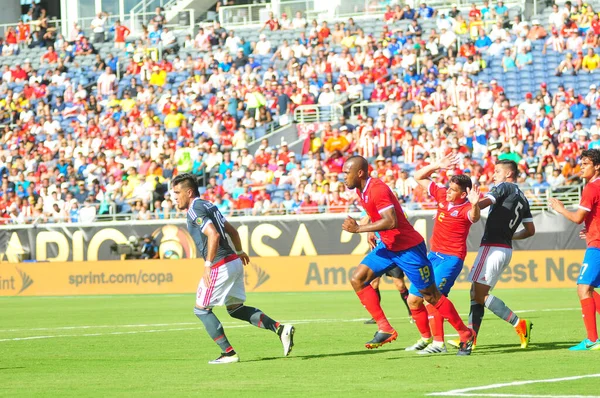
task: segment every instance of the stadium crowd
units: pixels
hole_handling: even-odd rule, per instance
[[[591,6],[581,1],[554,7],[547,32],[538,21],[509,20],[507,7],[500,1],[459,10],[455,5],[446,13],[428,7],[390,6],[378,20],[384,29],[380,37],[367,33],[351,18],[346,22],[308,21],[301,13],[269,17],[257,42],[250,42],[217,23],[181,38],[169,29],[159,8],[140,37],[131,40],[129,29],[117,21],[109,27],[106,14],[99,14],[88,27],[73,26],[67,38],[48,26],[45,10],[36,7],[0,40],[0,50],[4,60],[27,48],[44,47],[37,68],[27,58],[23,65],[3,66],[0,88],[0,173],[0,221],[4,223],[49,222],[89,222],[106,213],[128,213],[140,220],[180,217],[168,190],[172,176],[190,171],[203,179],[202,197],[215,202],[225,215],[345,212],[354,207],[355,196],[343,186],[342,163],[352,153],[367,157],[372,163],[372,174],[383,179],[410,208],[429,208],[433,203],[410,176],[411,172],[447,153],[456,152],[462,160],[457,168],[434,176],[443,185],[453,173],[466,173],[486,192],[496,159],[514,159],[522,169],[519,182],[534,202],[551,187],[579,183],[577,158],[582,149],[600,147],[600,118],[588,123],[591,114],[600,107],[600,95],[595,84],[585,93],[563,86],[551,93],[545,83],[523,98],[508,98],[496,80],[484,81],[477,77],[492,62],[500,62],[505,72],[536,62],[531,53],[533,43],[544,42],[544,51],[565,54],[556,76],[594,72],[600,65],[600,56],[594,52],[600,32],[600,19]],[[290,151],[287,143],[262,138],[273,124],[285,123],[299,105],[348,105],[361,99],[383,104],[380,112],[366,112],[351,121],[344,115],[338,120],[312,125],[301,150]],[[116,49],[124,49],[127,57],[99,56],[87,70],[77,60],[92,53],[108,39]],[[302,30],[294,40],[274,47],[263,32]],[[426,20],[435,21],[435,28],[426,33],[421,25]],[[263,140],[256,151],[249,151],[249,142]]]

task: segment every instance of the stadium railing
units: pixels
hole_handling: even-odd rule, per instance
[[[337,121],[344,112],[344,108],[338,104],[333,104],[331,105],[302,105],[297,107],[294,112],[294,121],[298,123],[317,123]]]
[[[352,213],[358,213],[359,209],[353,204],[341,206],[329,206],[325,205],[297,208],[292,211],[283,209],[278,206],[267,209],[258,209],[250,208],[225,210],[224,214],[228,217],[266,217],[286,216],[293,217],[302,215],[323,216],[329,214]],[[568,207],[576,207],[580,201],[583,184],[562,186],[551,188],[542,188],[520,187],[529,200],[532,212],[550,211],[548,204],[550,198],[560,199]],[[108,213],[99,214],[101,204],[94,204],[97,208],[97,213],[95,218],[96,222],[126,222],[168,220],[185,219],[186,213],[173,210],[167,213],[158,214],[151,210],[147,216],[142,218],[136,213],[116,213],[116,204],[110,203],[103,206],[108,206]],[[32,224],[36,225],[49,223],[68,224],[80,224],[61,220],[54,220],[50,217],[25,218],[25,224]],[[427,208],[430,204],[423,204],[415,202],[409,202],[403,205],[411,212],[428,212],[433,214],[435,210],[422,209],[421,206]],[[0,220],[0,225],[16,225],[8,220]]]
[[[374,102],[365,101],[355,104],[350,107],[350,120],[356,120],[360,116],[363,118],[369,117],[373,117],[373,119],[377,119],[381,110],[385,108],[386,103],[382,102]]]

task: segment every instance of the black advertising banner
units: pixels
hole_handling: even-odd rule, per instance
[[[96,223],[90,226],[79,226],[75,224],[55,224],[31,226],[8,226],[0,228],[0,261],[17,262],[23,259],[42,261],[80,261],[119,260],[125,257],[111,250],[111,246],[118,244],[128,244],[131,236],[138,239],[147,234],[151,234],[159,248],[161,258],[196,258],[196,249],[186,229],[185,220],[166,220],[168,221],[143,222]],[[365,254],[368,250],[366,234],[356,235],[343,232],[341,228],[345,215],[311,216],[300,216],[249,218],[231,218],[230,222],[239,230],[245,251],[254,257],[273,257]],[[536,234],[533,238],[514,243],[517,250],[573,250],[585,248],[585,242],[578,237],[582,227],[567,221],[562,217],[551,213],[535,214]],[[409,212],[409,220],[422,235],[428,239],[433,231],[434,212]],[[468,252],[477,251],[486,219],[482,218],[471,230],[468,240]]]

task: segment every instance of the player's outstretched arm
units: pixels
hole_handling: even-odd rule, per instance
[[[416,171],[415,172],[413,177],[421,186],[428,189],[431,182],[429,178],[434,172],[440,169],[449,167],[457,164],[459,160],[455,155],[451,154],[444,157],[438,161],[424,167]]]
[[[236,228],[228,222],[226,221],[224,225],[225,227],[225,231],[230,237],[234,245],[234,249],[236,253],[240,258],[245,266],[249,263],[249,257],[243,250],[240,237],[238,232]]]
[[[552,209],[574,223],[580,224],[584,221],[586,216],[587,216],[588,210],[581,207],[581,206],[575,211],[570,211],[566,209],[563,203],[559,200],[554,198],[549,198],[549,204]]]
[[[514,234],[512,240],[521,240],[526,239],[534,235],[535,235],[535,226],[533,222],[523,222],[524,229],[523,229],[519,231]]]

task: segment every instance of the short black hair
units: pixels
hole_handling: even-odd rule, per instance
[[[198,184],[197,178],[194,174],[188,173],[178,174],[172,181],[172,186],[180,185],[184,188],[191,189],[195,193],[195,197],[199,195]]]
[[[503,160],[498,160],[496,163],[508,168],[512,171],[512,176],[513,178],[517,178],[518,174],[518,167],[515,161],[506,159],[501,159]]]
[[[600,150],[596,149],[590,149],[582,151],[580,158],[587,158],[591,160],[594,166],[599,165],[600,165]]]
[[[459,175],[453,175],[450,180],[451,183],[454,183],[460,187],[463,192],[467,192],[467,189],[472,189],[472,182],[471,178],[463,174]]]

